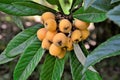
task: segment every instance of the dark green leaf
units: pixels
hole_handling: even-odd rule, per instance
[[[43,65],[40,77],[40,80],[61,80],[61,77],[64,69],[64,65],[65,63],[66,57],[62,59],[59,59],[52,56],[48,54],[46,57],[45,61]]]
[[[50,8],[44,6],[40,4],[38,4],[34,2],[30,1],[32,2],[28,1],[30,2],[16,2],[12,4],[19,10],[23,11],[25,13],[32,14],[37,14],[41,15],[43,13],[48,11],[52,12],[56,12]],[[35,12],[36,12],[37,13],[35,13]]]
[[[30,2],[26,1],[28,2],[16,2],[8,3],[0,2],[0,11],[2,11],[6,13],[11,15],[22,16],[27,16],[36,15],[40,15],[45,12],[47,11],[56,12],[50,8],[44,6],[33,2],[31,1],[32,2],[28,1]]]
[[[59,0],[46,0],[47,2],[51,4],[56,5],[59,3]]]
[[[12,16],[13,18],[13,20],[20,29],[24,30],[24,27],[20,18],[21,17],[16,16]]]
[[[86,57],[89,53],[87,49],[85,47],[83,42],[80,42],[79,45],[83,52]]]
[[[41,48],[40,49],[40,45],[41,45],[39,40],[36,38],[35,38],[33,42],[34,43],[32,43],[29,45],[21,56],[16,66],[14,73],[14,80],[27,80],[27,79],[31,74],[34,70],[37,65],[41,59],[45,51]]]
[[[1,7],[0,5],[0,11],[2,11],[8,14],[15,15],[25,15],[25,13],[23,13],[17,9],[11,4],[3,3],[0,2]]]
[[[115,3],[120,1],[120,0],[111,0],[111,4]]]
[[[59,0],[45,0],[49,3],[55,5],[57,5],[58,9],[58,10],[62,12],[62,9],[60,5]]]
[[[0,3],[4,3],[11,4],[13,2],[21,2],[30,1],[32,0],[0,0]]]
[[[5,52],[4,52],[0,54],[0,64],[4,64],[8,62],[13,60],[14,59],[16,58],[10,58],[5,55]]]
[[[111,5],[111,0],[96,0],[91,6],[99,10],[106,12],[113,8],[113,5]]]
[[[84,67],[85,65],[85,70],[90,66],[91,66],[104,59],[112,56],[120,55],[120,34],[118,35],[117,35],[109,39],[105,42],[100,45],[93,51],[91,53],[87,58]]]
[[[96,0],[84,0],[84,9],[86,9],[92,5]]]
[[[82,73],[83,66],[81,65],[74,53],[75,52],[71,52],[70,55],[70,64],[72,76],[73,80],[81,80],[83,76]],[[102,80],[98,73],[96,72],[92,72],[94,71],[87,70],[84,75],[84,79],[87,80],[94,80],[92,79],[97,80]]]
[[[108,17],[109,18],[114,21],[114,22],[120,26],[120,5],[117,6],[113,9],[109,11],[107,15]]]
[[[38,25],[34,26],[25,30],[21,32],[10,41],[6,48],[5,53],[8,57],[13,57],[21,53],[23,53],[23,52],[27,46],[31,43],[36,36],[36,34],[37,30],[43,25]]]
[[[92,7],[90,7],[86,10],[83,9],[83,7],[81,8],[75,12],[73,16],[75,16],[73,17],[87,22],[99,22],[104,21],[107,17],[106,18],[106,13],[102,11],[100,11]]]

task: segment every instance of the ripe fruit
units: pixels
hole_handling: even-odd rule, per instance
[[[68,38],[67,43],[67,51],[69,51],[73,50],[73,48],[72,39],[70,38]]]
[[[54,32],[48,31],[45,38],[50,41],[53,42],[53,39],[55,35],[57,32],[56,31]]]
[[[49,12],[44,12],[46,13],[43,13],[41,17],[43,21],[44,22],[49,19],[55,19],[55,15],[53,13]]]
[[[82,36],[82,40],[85,40],[90,34],[90,32],[86,29],[81,31]]]
[[[74,43],[79,43],[77,42],[81,41],[81,37],[82,35],[80,30],[76,30],[72,32],[71,38]]]
[[[66,50],[63,50],[62,48],[62,50],[58,56],[56,56],[60,59],[61,59],[65,56],[66,52]]]
[[[49,19],[47,20],[46,20],[44,24],[45,28],[49,31],[56,31],[57,25],[56,21],[53,19]]]
[[[53,41],[53,43],[57,46],[61,47],[65,47],[67,42],[67,38],[65,34],[63,33],[58,33],[54,36]]]
[[[37,31],[37,36],[40,41],[41,41],[45,38],[47,31],[47,29],[46,28],[42,28]]]
[[[49,49],[49,53],[54,56],[58,56],[61,52],[63,50],[59,47],[53,44],[52,43]]]
[[[44,40],[43,38],[42,44],[42,48],[48,50],[49,50],[49,48],[51,44],[51,42],[50,42],[45,38]]]
[[[68,33],[71,31],[72,25],[70,21],[66,19],[62,19],[59,24],[59,28],[61,32]]]
[[[75,18],[74,25],[75,27],[81,30],[89,28],[88,27],[89,25],[90,24],[83,21],[76,19]]]
[[[59,58],[59,59],[64,58],[65,54],[66,56],[66,51],[70,51],[74,49],[73,46],[74,48],[73,44],[76,43],[80,42],[81,41],[86,39],[89,35],[90,34],[88,30],[87,29],[89,25],[89,23],[76,19],[73,21],[72,22],[72,18],[71,16],[67,16],[61,13],[57,13],[55,16],[53,13],[49,12],[45,12],[41,17],[42,20],[45,28],[42,28],[37,31],[37,35],[38,39],[42,41],[41,47],[44,49],[49,50],[49,53],[53,56],[55,56]]]

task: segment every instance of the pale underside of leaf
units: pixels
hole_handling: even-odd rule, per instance
[[[86,58],[83,52],[78,44],[74,44],[74,51],[76,55],[76,56],[80,63],[84,66],[86,59]],[[89,69],[94,72],[96,72],[96,70],[91,66],[90,65]]]
[[[108,12],[107,14],[108,18],[109,18],[114,21],[114,22],[120,26],[120,5],[117,6],[113,9]]]
[[[0,64],[4,64],[15,59],[16,58],[8,58],[5,54],[5,52],[2,52],[0,55]]]
[[[70,52],[70,65],[71,69],[72,77],[73,80],[83,80],[81,79],[86,80],[94,80],[92,79],[97,80],[102,80],[98,73],[90,70],[87,70],[83,76],[82,72],[83,66],[79,61],[74,53],[75,52]]]
[[[120,1],[120,0],[111,0],[111,4],[115,3]]]
[[[89,68],[88,67],[93,65],[106,58],[113,56],[120,55],[120,34],[117,35],[109,39],[100,45],[94,50],[93,49],[93,53],[92,51],[91,53],[87,58],[85,64],[85,69]]]
[[[84,9],[86,9],[92,5],[96,0],[84,0]]]
[[[13,20],[17,26],[18,27],[22,30],[24,30],[24,28],[21,18],[17,16],[12,16]]]

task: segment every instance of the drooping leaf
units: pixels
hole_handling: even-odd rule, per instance
[[[120,55],[120,34],[118,35],[117,35],[109,39],[105,42],[100,45],[94,50],[92,51],[90,55],[89,54],[87,58],[84,67],[85,65],[85,69],[83,70],[85,70],[90,66],[91,66],[104,59],[112,56]]]
[[[78,10],[73,14],[74,18],[75,18],[88,22],[99,22],[104,21],[107,17],[106,18],[106,13],[102,11],[96,9],[92,7],[90,7],[86,10],[83,9],[83,7]]]
[[[36,34],[37,30],[43,25],[38,25],[34,26],[25,30],[21,32],[12,39],[7,46],[5,50],[5,54],[9,57],[14,57],[21,53],[23,53],[25,49],[33,40],[36,36]]]
[[[106,12],[113,8],[114,6],[115,5],[111,5],[111,0],[96,0],[91,6],[99,10]]]
[[[47,11],[56,12],[50,8],[44,6],[31,1],[23,2],[15,2],[7,3],[9,2],[0,1],[0,11],[2,11],[8,14],[18,16],[26,16],[37,15],[41,15],[43,13]]]
[[[117,24],[120,26],[120,5],[117,6],[113,9],[108,12],[107,14],[108,18],[112,20]]]
[[[72,4],[72,0],[59,0],[61,7],[65,15],[66,13],[68,15],[70,13],[69,9],[70,11]]]
[[[120,0],[111,0],[111,4],[115,3],[120,1]]]
[[[16,16],[12,16],[13,20],[20,29],[24,30],[24,27],[20,18],[21,17]]]
[[[84,0],[84,9],[86,9],[92,5],[96,0]]]
[[[40,80],[61,80],[61,77],[64,69],[64,65],[66,60],[66,57],[62,59],[59,59],[54,57],[49,54],[46,56],[46,57],[45,61],[43,65],[42,70],[40,74]]]
[[[40,41],[36,38],[35,38],[33,43],[32,43],[29,45],[21,56],[16,66],[14,73],[14,80],[27,80],[27,79],[31,74],[41,59],[45,51],[42,49],[40,45],[41,45]]]
[[[35,14],[35,13],[32,12],[36,11],[36,13],[36,14],[41,15],[43,13],[48,11],[52,12],[56,12],[56,11],[52,9],[47,7],[40,4],[35,3],[35,2],[30,1],[28,2],[16,2],[12,4],[16,7],[16,8],[24,12],[25,13],[31,14]],[[39,10],[37,11],[35,10]],[[23,10],[24,10],[25,11],[23,11]]]
[[[72,76],[73,80],[81,80],[83,77],[84,75],[84,80],[94,80],[92,79],[97,80],[102,80],[100,76],[97,72],[92,72],[94,71],[87,70],[83,76],[82,72],[83,66],[82,65],[78,60],[73,51],[72,53],[71,51],[70,56],[70,64]]]
[[[5,52],[2,52],[0,55],[0,64],[4,64],[8,62],[13,60],[14,59],[16,58],[10,58],[5,55]]]

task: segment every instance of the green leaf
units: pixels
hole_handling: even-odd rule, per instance
[[[59,0],[59,2],[64,13],[64,14],[68,14],[66,15],[70,14],[70,10],[72,5],[72,0]]]
[[[111,4],[115,3],[120,1],[120,0],[111,0]]]
[[[35,26],[34,26],[25,30],[21,32],[12,39],[7,46],[5,50],[5,54],[9,57],[14,57],[20,54],[21,53],[23,53],[25,49],[33,40],[36,36],[36,34],[37,30],[43,25],[37,25]]]
[[[89,53],[87,49],[85,47],[83,41],[79,42],[79,45],[83,52],[86,57]]]
[[[84,9],[86,9],[92,5],[96,0],[84,0]]]
[[[0,3],[4,3],[11,4],[13,2],[21,2],[30,1],[32,0],[0,0]]]
[[[72,3],[74,9],[74,7],[75,7],[83,1],[81,0],[73,0],[73,5]]]
[[[2,52],[0,55],[0,64],[4,64],[8,62],[13,60],[14,59],[16,58],[10,58],[5,55],[5,52]]]
[[[80,63],[75,55],[75,54],[76,53],[72,52],[68,54],[70,54],[70,66],[73,80],[81,80],[82,78],[82,72],[81,72],[83,68],[83,67]]]
[[[87,58],[84,67],[85,65],[85,70],[90,66],[91,66],[104,59],[112,56],[120,55],[120,34],[118,35],[117,35],[109,39],[105,42],[100,45],[94,50],[92,51],[90,55],[89,54]]]
[[[9,3],[3,2],[1,1],[0,3],[1,7],[0,5],[0,11],[2,11],[8,14],[18,16],[29,16],[36,15],[40,15],[45,12],[47,11],[56,12],[50,8],[44,6],[31,1],[23,2],[15,2]]]
[[[56,11],[52,9],[47,7],[40,4],[35,3],[35,2],[30,1],[28,2],[16,2],[12,4],[19,10],[25,12],[23,13],[34,14],[32,15],[36,14],[40,15],[45,12],[49,11],[52,12],[56,12]]]
[[[92,79],[97,80],[102,80],[102,79],[99,74],[99,73],[88,70],[87,70],[85,74],[85,80],[94,80]]]
[[[111,5],[111,0],[96,0],[91,6],[99,10],[106,12],[113,8],[114,6],[115,5]]]
[[[41,45],[39,40],[36,38],[35,38],[33,43],[32,43],[29,45],[21,56],[16,66],[14,73],[14,80],[27,80],[27,79],[31,74],[34,70],[37,65],[41,59],[45,51],[41,48],[40,49],[40,45]]]
[[[24,30],[24,27],[20,18],[21,17],[16,16],[12,16],[13,18],[13,20],[20,29]]]
[[[108,12],[107,14],[108,18],[112,20],[117,24],[120,26],[120,5],[117,6],[113,9]]]
[[[74,18],[75,18],[88,22],[99,22],[104,21],[107,17],[106,18],[106,13],[102,11],[96,9],[92,7],[90,7],[86,10],[83,9],[83,7],[78,10],[73,14]]]
[[[72,76],[73,80],[81,80],[84,75],[84,77],[84,79],[87,80],[94,80],[92,79],[97,80],[102,80],[98,73],[96,72],[95,72],[88,70],[84,73],[86,74],[82,75],[82,71],[83,67],[79,61],[78,60],[73,51],[72,53],[71,51],[70,56],[70,64]]]
[[[53,5],[56,5],[57,6],[59,11],[62,12],[62,9],[60,5],[59,0],[46,0],[47,2]]]
[[[44,62],[40,76],[40,80],[61,80],[61,77],[64,69],[64,65],[66,60],[66,57],[62,59],[59,59],[54,57],[49,54],[46,56],[45,62]]]
[[[73,0],[72,5],[71,9],[72,8],[71,10],[73,10],[73,8],[74,8],[83,1],[81,0]]]
[[[56,5],[59,3],[59,0],[46,0],[47,2],[51,4]]]

